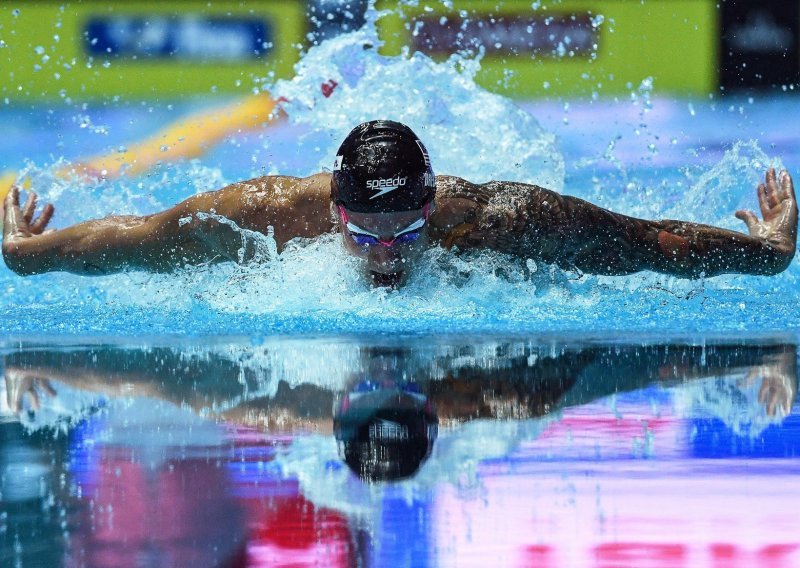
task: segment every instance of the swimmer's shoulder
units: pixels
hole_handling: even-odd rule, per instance
[[[234,183],[218,191],[215,201],[219,204],[218,211],[223,215],[239,223],[242,227],[263,232],[272,227],[283,235],[287,241],[295,236],[312,237],[330,231],[332,227],[329,211],[331,173],[320,173],[305,177],[274,175],[263,176]]]
[[[436,175],[436,207],[430,217],[430,235],[435,242],[440,242],[449,248],[453,243],[454,235],[460,235],[472,230],[481,211],[487,202],[484,192],[480,186],[456,176],[444,175]]]
[[[263,209],[268,208],[295,209],[299,207],[326,205],[330,195],[330,184],[331,174],[323,172],[306,177],[299,177],[283,175],[268,175],[234,183],[220,190],[221,199],[232,202],[237,202],[239,207]]]
[[[503,217],[507,217],[507,212],[516,212],[523,207],[528,215],[533,210],[546,209],[547,196],[558,195],[553,192],[535,185],[515,182],[493,181],[477,184],[456,176],[436,175],[437,185],[436,209],[431,216],[431,235],[434,241],[438,241],[449,247],[455,243],[464,249],[469,244],[480,246],[476,239],[466,238],[475,235],[476,230],[480,224],[490,224],[492,215],[498,211],[503,212]]]
[[[478,184],[456,176],[444,175],[436,175],[437,201],[442,202],[453,200],[469,201],[479,206],[487,206],[489,202],[505,196],[517,196],[523,193],[533,195],[548,194],[553,193],[549,190],[532,184],[507,181],[490,181]]]

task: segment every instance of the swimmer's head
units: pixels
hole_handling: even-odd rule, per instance
[[[435,194],[435,179],[426,148],[412,130],[403,124],[386,120],[376,120],[359,125],[351,131],[338,150],[334,165],[331,186],[331,195],[333,211],[339,223],[347,250],[366,261],[368,271],[377,286],[398,286],[404,281],[409,267],[427,246],[427,223]]]
[[[380,213],[419,210],[432,201],[435,193],[435,179],[426,148],[410,128],[400,123],[387,120],[375,120],[358,125],[349,133],[338,150],[333,170],[332,201],[350,211],[362,213]]]
[[[335,409],[334,430],[340,456],[349,468],[364,481],[370,482],[393,481],[406,478],[414,474],[429,456],[437,436],[438,422],[434,408],[425,395],[416,388],[415,383],[401,383],[377,380],[358,383],[342,396]]]

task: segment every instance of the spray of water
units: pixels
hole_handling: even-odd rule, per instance
[[[597,277],[559,270],[530,259],[517,259],[486,252],[463,255],[432,248],[406,288],[396,291],[369,288],[359,277],[356,262],[343,251],[336,235],[292,242],[280,255],[271,236],[241,231],[248,263],[177,268],[176,274],[156,275],[135,272],[96,279],[57,273],[24,280],[2,269],[0,281],[8,299],[0,309],[3,330],[8,333],[223,334],[464,331],[477,332],[579,331],[661,331],[770,330],[800,327],[797,260],[778,278],[725,276],[703,281],[687,281],[650,273],[621,277]],[[354,125],[368,119],[388,118],[406,122],[426,141],[437,173],[457,174],[477,182],[495,179],[524,181],[562,190],[566,168],[553,135],[543,130],[534,117],[509,100],[481,89],[473,80],[481,60],[458,55],[438,63],[419,53],[388,57],[380,54],[375,22],[381,14],[371,8],[363,28],[311,47],[296,67],[295,77],[272,84],[272,92],[289,100],[285,108],[301,136],[288,147],[268,147],[274,159],[265,169],[274,171],[282,156],[302,153],[304,168],[290,174],[305,175],[330,167],[341,140]],[[731,213],[739,207],[756,208],[754,188],[766,165],[780,164],[752,142],[736,142],[717,165],[698,177],[685,192],[660,192],[658,178],[646,179],[647,187],[617,193],[599,186],[603,206],[631,215],[685,219],[744,229]],[[45,198],[56,202],[59,225],[110,213],[147,213],[164,208],[181,198],[223,185],[221,172],[196,161],[158,170],[149,177],[88,185],[81,180],[59,181],[48,170],[31,165],[26,169]],[[320,85],[337,85],[327,97]],[[638,97],[650,99],[645,83]]]

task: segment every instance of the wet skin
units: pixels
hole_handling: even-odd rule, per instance
[[[248,242],[238,228],[274,235],[279,251],[294,238],[312,238],[338,229],[346,250],[364,261],[365,272],[377,285],[400,286],[424,250],[431,245],[469,249],[490,249],[518,257],[551,263],[565,269],[598,274],[619,275],[649,270],[686,278],[706,277],[724,273],[775,274],[786,269],[795,255],[797,231],[797,205],[790,174],[769,169],[757,190],[762,219],[749,210],[735,213],[747,225],[750,235],[704,225],[676,220],[648,221],[614,213],[585,201],[535,186],[513,182],[472,183],[453,176],[437,176],[436,206],[416,243],[360,247],[353,241],[346,226],[330,202],[331,174],[323,173],[304,178],[268,176],[230,185],[217,191],[194,196],[165,211],[147,216],[112,216],[53,231],[46,229],[55,211],[48,203],[36,217],[36,196],[33,192],[21,207],[18,188],[12,188],[6,199],[2,250],[7,266],[22,276],[60,270],[87,275],[107,274],[125,270],[171,271],[178,267],[227,261],[248,261]],[[391,236],[421,216],[418,212],[355,214],[352,222],[375,234]]]

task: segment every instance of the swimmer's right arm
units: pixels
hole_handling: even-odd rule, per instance
[[[156,272],[172,270],[181,265],[227,260],[224,248],[226,234],[217,235],[216,246],[199,237],[189,224],[183,225],[181,219],[193,219],[198,212],[214,210],[213,194],[202,194],[191,198],[165,212],[148,216],[110,216],[102,219],[86,221],[60,230],[45,230],[55,210],[51,204],[45,206],[38,218],[33,217],[36,206],[36,194],[31,193],[25,205],[20,208],[18,187],[13,187],[6,198],[2,252],[7,266],[17,274],[25,276],[54,271],[62,271],[85,275],[105,275],[129,269],[142,269]]]
[[[166,272],[185,266],[238,260],[245,244],[241,228],[265,233],[273,226],[279,248],[294,236],[307,236],[281,220],[293,217],[289,209],[298,205],[295,199],[276,198],[279,189],[290,196],[303,190],[303,183],[310,178],[285,178],[276,176],[235,184],[217,191],[196,195],[163,212],[145,216],[113,216],[81,223],[57,231],[45,230],[54,212],[52,205],[47,204],[35,219],[36,197],[33,193],[22,208],[19,201],[19,188],[12,188],[5,200],[5,214],[2,251],[7,267],[21,275],[31,275],[54,271],[64,271],[84,275],[104,275],[131,269]],[[308,225],[308,233],[322,233],[326,227]]]

